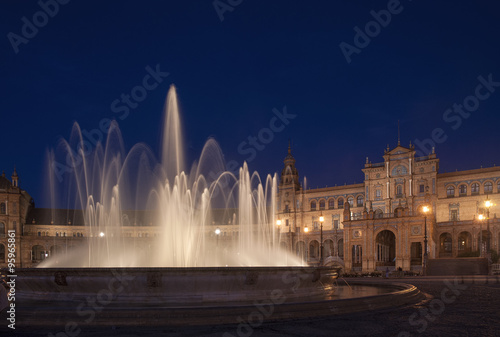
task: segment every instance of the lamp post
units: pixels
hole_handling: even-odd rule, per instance
[[[487,229],[488,234],[487,243],[487,255],[489,259],[489,253],[491,246],[490,248],[491,241],[490,243],[491,238],[489,224],[489,210],[492,205],[492,202],[490,201],[488,196],[487,195],[487,199],[485,202],[486,211]]]
[[[321,212],[320,218],[319,216],[320,226],[320,254],[319,265],[321,266],[323,263],[323,233],[322,231],[323,227],[324,217]]]
[[[423,272],[425,276],[427,273],[426,266],[427,268],[428,250],[427,227],[426,221],[427,215],[427,214],[429,211],[429,207],[425,206],[422,209],[422,210],[424,214],[424,262],[424,268]]]
[[[221,231],[218,227],[215,229],[216,239],[216,246],[218,247],[219,236],[221,232]]]
[[[483,256],[483,252],[482,245],[483,247],[482,238],[482,223],[485,217],[483,214],[479,214],[478,218],[480,222],[479,242],[479,249],[480,255],[478,256],[482,257]]]
[[[308,247],[306,244],[305,250],[306,262],[307,262],[309,258],[308,257]],[[308,227],[307,226],[306,224],[304,228],[304,233],[306,233],[306,235],[309,231]],[[307,240],[306,241],[307,243]]]

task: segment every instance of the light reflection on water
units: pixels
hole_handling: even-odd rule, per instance
[[[344,285],[340,285],[335,288],[334,294],[331,297],[331,299],[345,299],[362,297],[373,296],[389,293],[396,290],[389,287],[381,287],[365,285],[349,285],[351,286]]]

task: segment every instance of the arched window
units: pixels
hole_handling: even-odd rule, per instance
[[[405,166],[401,165],[397,166],[392,170],[392,176],[406,175],[407,174],[407,170]]]
[[[6,214],[6,204],[4,203],[0,203],[0,214]]]
[[[500,179],[497,183],[497,193],[500,193]]]
[[[312,210],[316,210],[316,201],[312,200],[314,201],[311,201],[310,208]]]
[[[6,233],[6,227],[4,223],[2,222],[0,222],[0,235],[5,235]]]
[[[363,196],[358,196],[357,199],[357,205],[358,207],[362,207],[363,205],[364,200]]]
[[[329,209],[334,209],[334,205],[335,201],[332,197],[330,200],[329,198],[328,205]]]
[[[492,193],[493,187],[493,186],[492,182],[489,181],[484,184],[484,193]]]
[[[338,208],[340,209],[344,207],[344,200],[341,196],[338,200]]]
[[[322,198],[319,202],[319,206],[320,210],[324,210],[325,208],[325,200],[323,199]]]
[[[471,193],[472,195],[476,195],[479,194],[479,184],[477,183],[473,183],[471,186]]]
[[[448,186],[447,189],[447,197],[454,197],[455,193],[455,189],[454,186]]]
[[[352,201],[354,201],[353,197],[348,197],[347,202],[349,203],[350,207],[354,207],[354,202]]]
[[[459,186],[459,195],[461,196],[465,196],[467,193],[467,186],[464,184],[463,184]]]

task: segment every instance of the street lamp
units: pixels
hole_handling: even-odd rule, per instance
[[[319,265],[321,266],[323,263],[323,233],[322,231],[323,227],[324,217],[321,212],[320,218],[319,216],[320,226],[320,254]]]
[[[425,206],[422,209],[422,210],[424,214],[424,264],[424,268],[423,272],[425,276],[427,272],[426,270],[428,255],[428,251],[427,253],[428,247],[427,249],[428,244],[427,233],[427,226],[426,222],[427,214],[429,211],[429,207]]]
[[[219,236],[221,232],[221,231],[218,227],[215,229],[216,239],[216,244],[218,247]]]
[[[307,233],[308,233],[309,229],[308,230],[307,224],[304,229],[304,232]]]

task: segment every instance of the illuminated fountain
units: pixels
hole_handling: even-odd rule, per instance
[[[83,212],[89,235],[86,239],[89,245],[50,257],[37,268],[16,270],[16,306],[19,310],[18,321],[30,326],[45,325],[65,326],[69,320],[79,325],[157,325],[237,323],[242,317],[256,312],[258,305],[272,308],[272,314],[261,319],[290,319],[307,315],[320,316],[364,310],[366,306],[388,307],[394,299],[404,304],[420,299],[421,295],[415,287],[372,287],[376,295],[353,301],[352,294],[341,300],[335,296],[335,283],[340,267],[306,267],[304,261],[280,247],[278,230],[275,225],[277,178],[268,175],[263,182],[257,173],[250,174],[245,163],[237,176],[224,170],[223,158],[219,147],[213,139],[206,143],[198,161],[185,173],[180,121],[175,88],[171,87],[167,98],[161,160],[157,160],[150,149],[142,144],[136,144],[129,152],[125,152],[121,135],[116,123],[111,123],[105,145],[98,144],[92,153],[88,153],[79,126],[75,124],[70,140],[61,142],[68,163],[73,167],[70,188],[64,198]],[[139,223],[138,212],[144,214],[140,220],[160,235],[147,238],[128,237],[122,234]],[[238,230],[237,240],[222,240],[214,233],[218,221],[221,229],[230,224]],[[94,313],[96,302],[100,310],[87,318],[84,313]],[[80,143],[80,152],[72,151]],[[358,296],[367,296],[365,288]],[[55,153],[50,156],[55,164]]]
[[[165,106],[165,120],[161,156],[161,161],[157,161],[149,148],[142,144],[135,145],[129,152],[125,152],[120,132],[116,123],[111,124],[106,142],[102,147],[99,143],[95,151],[86,155],[82,153],[89,147],[76,123],[69,141],[62,141],[62,149],[67,161],[73,169],[68,197],[78,209],[83,209],[85,222],[89,229],[88,247],[51,258],[42,263],[39,267],[175,267],[304,265],[301,260],[279,246],[279,235],[275,223],[277,178],[269,175],[263,182],[257,173],[250,174],[246,163],[240,168],[238,177],[224,169],[223,156],[217,143],[212,139],[208,140],[197,163],[193,164],[188,175],[184,167],[184,154],[178,105],[175,87],[171,86]],[[147,247],[124,237],[124,221],[139,221],[132,219],[124,219],[123,210],[147,210],[149,223],[159,227],[155,230],[156,237],[148,238]],[[213,224],[221,220],[226,224],[236,225],[237,241],[218,247]],[[215,207],[220,219],[215,219],[212,211]]]

